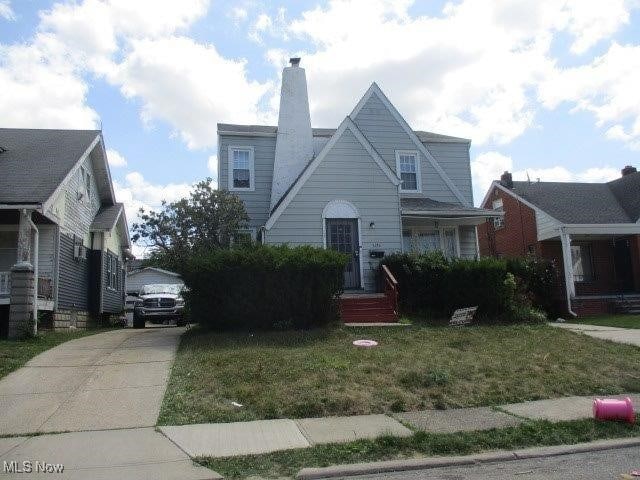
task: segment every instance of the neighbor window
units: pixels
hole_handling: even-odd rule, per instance
[[[590,245],[585,244],[571,245],[571,253],[573,270],[574,280],[576,282],[584,282],[593,280],[593,271],[591,250]]]
[[[254,190],[254,151],[252,147],[229,147],[229,190]]]
[[[118,261],[117,257],[107,252],[105,259],[106,265],[106,286],[111,289],[118,290],[119,278],[119,274]]]
[[[420,165],[417,151],[396,151],[396,171],[400,178],[401,182],[400,190],[403,192],[420,192],[421,190]]]
[[[493,217],[493,223],[495,230],[499,229],[504,228],[505,224],[504,219],[504,215],[499,217]],[[492,201],[492,206],[494,211],[503,212],[503,202],[500,198]]]

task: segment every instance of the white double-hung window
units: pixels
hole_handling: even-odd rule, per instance
[[[228,151],[229,185],[229,191],[255,190],[254,175],[254,151],[253,147],[235,147],[231,146]]]
[[[418,153],[417,151],[410,151],[398,150],[396,153],[396,171],[401,181],[400,190],[402,192],[415,193],[421,193],[421,184],[420,165]]]

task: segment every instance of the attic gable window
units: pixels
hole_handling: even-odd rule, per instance
[[[400,192],[421,193],[421,186],[420,163],[417,151],[396,151],[396,171],[401,181]]]
[[[228,187],[230,191],[252,191],[255,189],[254,176],[254,151],[253,147],[229,147],[228,157],[229,171],[229,185]]]

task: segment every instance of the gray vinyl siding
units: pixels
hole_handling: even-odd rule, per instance
[[[459,143],[430,142],[424,144],[427,149],[435,158],[440,166],[469,203],[470,205],[474,205],[473,197],[469,149],[471,144]]]
[[[459,227],[458,236],[459,234],[460,257],[464,259],[477,259],[476,229],[475,226],[463,225]]]
[[[369,258],[369,250],[384,250],[387,255],[401,250],[399,203],[397,188],[385,175],[351,132],[347,130],[336,143],[281,215],[271,229],[267,231],[266,242],[270,244],[310,245],[322,247],[324,228],[322,214],[324,208],[331,200],[347,200],[357,208],[361,217],[361,237],[362,241],[361,258],[364,273],[363,284],[367,291],[375,290],[375,272],[379,262]],[[375,229],[370,228],[370,222],[375,222]]]
[[[116,289],[107,286],[107,253],[109,253],[117,258],[117,254],[110,252],[101,252],[102,259],[101,263],[102,279],[102,313],[118,313],[122,312],[124,308],[123,298],[123,290],[124,286],[122,280],[122,262],[118,258],[118,284]]]
[[[393,171],[396,172],[395,150],[416,150],[420,159],[422,187],[422,194],[415,194],[401,193],[402,196],[425,196],[438,201],[460,203],[457,198],[428,160],[418,150],[418,146],[414,143],[406,132],[376,95],[372,95],[353,120],[362,132]],[[438,162],[438,156],[431,152]]]
[[[58,308],[65,309],[75,309],[88,311],[89,307],[89,276],[90,264],[89,260],[81,261],[74,259],[74,247],[73,238],[61,233],[60,238],[59,265],[58,304]]]
[[[228,154],[229,146],[250,146],[254,148],[254,169],[255,189],[251,191],[233,191],[245,202],[245,207],[250,218],[249,227],[258,228],[265,224],[269,216],[271,188],[272,184],[276,137],[227,136],[221,135],[219,139],[219,167],[218,184],[220,189],[229,190],[228,176],[229,172],[228,163]]]
[[[39,277],[49,278],[53,279],[55,270],[56,248],[55,240],[56,230],[56,226],[52,225],[38,225],[39,233],[38,273]]]
[[[184,284],[180,277],[170,275],[160,272],[152,270],[142,270],[130,273],[127,276],[127,283],[126,288],[127,292],[138,292],[142,286],[150,284]]]

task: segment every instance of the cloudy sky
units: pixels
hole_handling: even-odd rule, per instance
[[[616,177],[625,164],[640,164],[640,0],[464,0],[455,2],[394,0],[265,1],[181,0],[0,0],[0,127],[103,128],[119,200],[127,203],[130,221],[139,206],[153,207],[184,195],[192,183],[207,176],[216,177],[216,123],[276,123],[280,70],[290,56],[300,55],[308,77],[313,126],[334,127],[348,114],[372,81],[377,81],[413,128],[472,138],[471,155],[476,203],[481,199],[490,181],[506,169],[514,171],[516,178],[555,180],[601,181]]]

